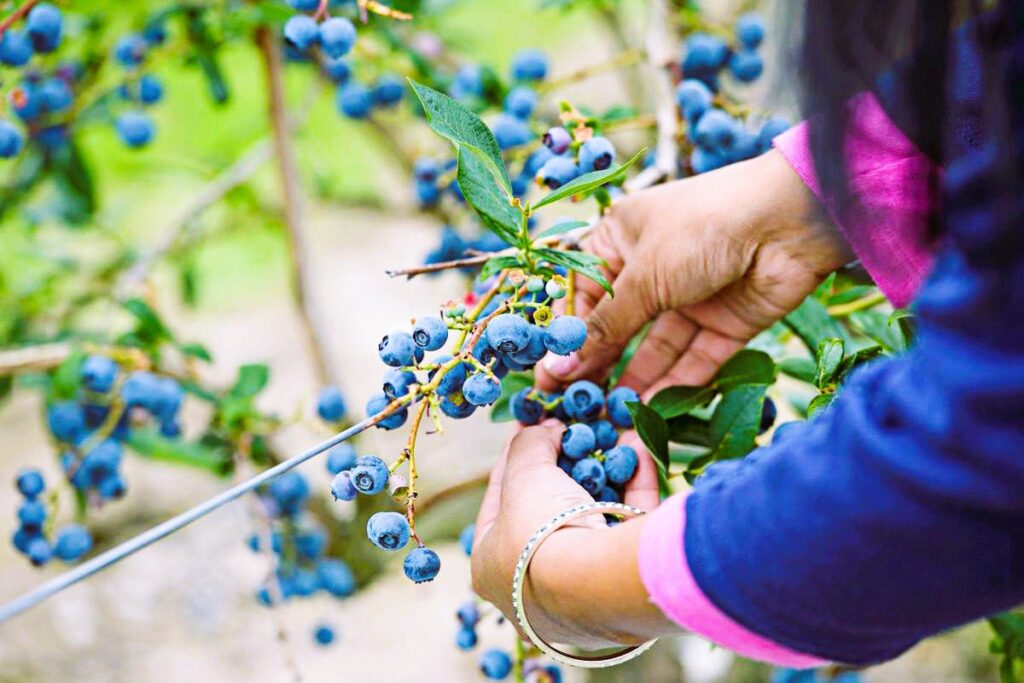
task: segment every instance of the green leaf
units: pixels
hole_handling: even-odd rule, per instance
[[[183,344],[180,347],[180,351],[187,356],[201,359],[208,362],[212,362],[212,356],[207,348],[199,343],[192,342]]]
[[[843,362],[845,353],[845,344],[841,338],[831,338],[820,341],[816,355],[818,359],[814,383],[820,390],[833,383]]]
[[[560,265],[579,273],[599,284],[609,295],[614,296],[614,292],[611,285],[598,268],[606,264],[602,259],[586,252],[568,252],[545,248],[536,250],[532,252],[542,259],[556,265]]]
[[[484,225],[509,245],[518,245],[520,236],[519,226],[522,221],[522,213],[509,203],[508,195],[502,195],[484,159],[476,152],[466,147],[460,147],[458,151],[458,180],[459,186],[468,204],[476,211]]]
[[[508,255],[494,257],[488,260],[481,269],[480,278],[485,279],[497,272],[504,269],[522,267],[519,257]]]
[[[269,380],[269,368],[265,365],[259,363],[240,366],[237,380],[229,391],[230,395],[235,398],[251,398],[260,392],[267,384]]]
[[[808,405],[807,410],[807,417],[809,418],[815,414],[818,411],[828,407],[836,399],[837,395],[836,393],[821,393],[813,398]]]
[[[815,380],[816,368],[814,361],[809,358],[801,357],[790,357],[782,359],[778,363],[778,368],[782,373],[806,383],[813,384]]]
[[[210,448],[199,443],[187,442],[181,439],[168,439],[152,429],[132,429],[127,440],[129,447],[138,454],[149,459],[205,469],[219,476],[224,476],[232,470],[232,461],[228,450]]]
[[[553,191],[532,206],[532,211],[568,197],[595,189],[607,183],[616,181],[623,177],[631,166],[644,156],[647,150],[643,148],[627,162],[619,166],[582,175]]]
[[[708,434],[711,447],[716,459],[727,459],[740,457],[755,449],[767,386],[763,384],[744,384],[733,388],[723,395],[711,418]]]
[[[48,388],[48,401],[55,401],[69,400],[75,398],[80,385],[81,371],[81,365],[86,355],[81,349],[76,349],[58,365],[53,373]]]
[[[660,391],[649,401],[649,406],[663,418],[668,419],[688,414],[697,408],[707,405],[717,395],[717,390],[712,386],[673,386]]]
[[[775,364],[769,355],[761,351],[750,349],[742,349],[722,365],[715,378],[714,385],[718,390],[724,393],[739,385],[752,384],[760,384],[769,385],[775,381]]]
[[[711,447],[709,432],[710,424],[708,420],[703,419],[690,415],[682,415],[668,420],[669,436],[669,441],[673,443],[704,447]]]
[[[885,351],[880,345],[873,345],[868,347],[860,349],[854,353],[846,356],[840,369],[838,375],[840,379],[844,377],[850,372],[864,363],[884,355]]]
[[[479,152],[508,195],[511,196],[511,180],[501,155],[500,149],[494,136],[485,123],[474,113],[453,99],[442,93],[409,79],[414,92],[424,108],[428,124],[434,132],[450,141],[458,149],[465,146]]]
[[[849,337],[843,328],[830,316],[822,303],[813,297],[807,297],[801,305],[784,319],[784,323],[802,340],[812,354],[817,353],[819,343],[825,339],[836,337],[849,341]]]
[[[140,338],[150,342],[173,339],[173,335],[157,314],[149,305],[139,298],[133,298],[123,302],[123,307],[136,318],[138,324],[136,332]]]
[[[850,324],[874,341],[881,345],[888,351],[897,352],[905,350],[905,342],[900,328],[888,325],[888,316],[879,311],[864,310],[851,313],[848,317]]]
[[[660,415],[649,407],[637,401],[626,402],[627,408],[632,416],[634,427],[647,448],[652,455],[656,464],[661,472],[667,475],[669,464],[668,435],[669,431],[668,425]]]
[[[567,220],[559,223],[543,231],[534,238],[535,243],[547,238],[566,233],[572,230],[589,226],[590,222],[578,220]]]
[[[514,419],[510,405],[511,397],[523,389],[533,386],[534,380],[532,372],[510,373],[501,380],[501,394],[493,406],[490,415],[491,422],[506,422]]]

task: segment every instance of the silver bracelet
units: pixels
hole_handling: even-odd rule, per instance
[[[536,647],[555,660],[566,665],[585,668],[607,668],[629,661],[643,654],[655,643],[657,639],[650,640],[644,643],[607,654],[574,656],[557,649],[541,639],[528,622],[523,599],[523,588],[526,575],[530,562],[541,543],[560,527],[576,518],[595,513],[617,514],[632,517],[643,515],[644,511],[635,507],[619,503],[594,502],[579,505],[561,513],[542,526],[534,533],[525,546],[518,560],[512,585],[512,601],[517,622]]]

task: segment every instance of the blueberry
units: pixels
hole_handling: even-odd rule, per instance
[[[443,397],[440,402],[440,410],[446,415],[454,419],[463,419],[472,415],[475,411],[477,406],[472,403],[465,398],[461,391],[455,391]]]
[[[27,555],[28,548],[32,541],[41,536],[40,531],[28,529],[19,526],[19,527],[12,536],[12,543],[16,550]]]
[[[63,561],[68,562],[76,561],[92,549],[92,538],[87,529],[77,524],[72,524],[65,527],[58,532],[54,548],[54,554]]]
[[[412,339],[416,345],[428,351],[436,351],[443,347],[448,338],[449,331],[446,323],[437,316],[425,316],[416,320],[412,333]]]
[[[59,46],[62,30],[62,14],[54,5],[47,3],[41,3],[32,8],[27,17],[25,26],[36,52],[45,53],[54,51]]]
[[[33,500],[29,500],[24,502],[19,506],[17,514],[20,524],[27,531],[36,532],[40,531],[47,517],[46,507],[40,502]]]
[[[396,429],[402,426],[408,418],[408,410],[404,407],[378,422],[377,425],[380,429],[391,430]],[[382,391],[372,396],[368,401],[366,407],[367,418],[373,416],[381,412],[391,403]]]
[[[393,551],[403,549],[409,541],[410,529],[406,517],[396,512],[377,512],[370,517],[367,524],[367,536],[374,545],[383,550]]]
[[[462,394],[468,402],[475,406],[483,406],[490,405],[496,401],[500,395],[501,391],[501,385],[496,379],[484,373],[478,373],[469,377],[463,385],[462,390]]]
[[[59,113],[69,109],[73,101],[73,96],[71,91],[66,82],[60,79],[55,78],[51,78],[40,84],[37,90],[37,95],[40,101],[40,105],[45,112],[50,113]]]
[[[550,323],[545,332],[544,343],[548,350],[557,355],[566,356],[582,347],[587,337],[587,328],[585,323],[578,317],[567,315],[557,317]]]
[[[548,60],[544,52],[534,49],[526,49],[516,52],[513,56],[511,70],[513,80],[522,81],[537,81],[542,80],[546,77],[548,68]]]
[[[382,338],[378,345],[379,355],[386,364],[393,367],[410,366],[414,364],[416,348],[412,335],[402,331],[396,331]]]
[[[319,582],[316,573],[309,569],[300,569],[296,570],[292,578],[292,593],[297,596],[306,597],[314,594],[319,589]]]
[[[561,299],[566,295],[567,291],[565,285],[561,282],[555,279],[550,279],[545,286],[545,291],[547,295],[554,299]]]
[[[765,35],[765,23],[763,17],[759,14],[755,12],[749,12],[739,17],[734,27],[735,34],[740,43],[745,47],[752,50],[757,48],[763,40]]]
[[[596,446],[596,438],[592,429],[587,425],[580,423],[569,425],[563,432],[561,439],[561,450],[565,456],[573,460],[578,460],[593,453]]]
[[[467,97],[480,97],[483,93],[482,71],[478,65],[463,65],[457,70],[450,93],[453,98],[461,100]]]
[[[372,94],[365,86],[353,81],[338,88],[336,98],[338,108],[345,116],[356,119],[361,119],[366,117],[372,109]]]
[[[128,34],[118,39],[114,47],[114,56],[116,61],[122,66],[128,68],[138,66],[144,60],[148,46],[143,38],[137,34]]]
[[[606,399],[606,405],[609,420],[617,427],[622,428],[631,428],[633,425],[632,417],[626,405],[626,403],[639,401],[639,396],[636,391],[629,387],[623,386],[619,386],[609,392]]]
[[[0,37],[0,63],[10,66],[19,67],[29,62],[33,54],[32,44],[28,36],[20,30],[9,28]]]
[[[568,475],[571,476],[575,461],[563,455],[559,455],[557,459],[556,464],[560,469]]]
[[[45,482],[41,473],[36,468],[27,468],[19,471],[16,480],[16,486],[18,490],[26,499],[33,500],[45,489]]]
[[[315,20],[308,16],[302,15],[294,15],[288,19],[284,26],[283,33],[285,38],[292,46],[301,51],[307,50],[318,42],[320,38],[320,31]],[[333,49],[338,48],[335,45]]]
[[[735,119],[723,110],[713,108],[708,111],[699,119],[695,130],[694,139],[698,146],[708,152],[728,152],[735,143],[739,126]]]
[[[569,149],[572,141],[572,136],[564,127],[552,127],[543,135],[543,143],[546,148],[556,155],[562,154]]]
[[[319,27],[319,41],[324,52],[330,57],[337,58],[345,56],[352,48],[356,40],[356,30],[351,21],[342,17],[333,17],[323,22]],[[297,46],[304,49],[302,45],[296,42]],[[288,35],[286,24],[286,36]]]
[[[353,471],[347,470],[343,470],[336,474],[331,483],[331,491],[335,500],[350,501],[356,498],[358,492],[352,481]]]
[[[431,581],[436,577],[440,570],[441,564],[439,556],[431,549],[424,547],[417,547],[410,551],[406,556],[403,562],[403,567],[406,577],[418,584]]]
[[[155,104],[161,100],[163,96],[163,87],[159,80],[150,74],[146,74],[141,77],[138,84],[138,93],[139,101],[145,105]]]
[[[491,348],[502,353],[514,353],[522,350],[529,344],[531,335],[531,325],[516,314],[506,313],[497,316],[490,323],[486,331],[486,338]]]
[[[295,538],[295,546],[296,550],[301,557],[305,559],[314,560],[322,556],[327,542],[327,537],[325,532],[319,529],[313,529],[305,532],[298,533]]]
[[[145,113],[138,111],[130,111],[122,114],[115,120],[116,131],[122,142],[130,147],[136,148],[144,146],[151,141],[155,133],[155,127],[151,118]]]
[[[316,571],[320,586],[327,592],[336,597],[346,597],[354,593],[356,589],[356,583],[354,575],[348,565],[343,561],[336,559],[324,559],[317,564]]]
[[[729,161],[728,156],[724,153],[716,151],[708,151],[699,147],[695,147],[692,151],[689,161],[694,173],[699,174],[712,171],[727,165]]]
[[[495,120],[492,130],[500,149],[506,150],[524,145],[532,139],[533,135],[528,124],[516,117],[509,114],[502,113]]]
[[[740,128],[737,134],[736,142],[731,151],[728,155],[728,159],[732,162],[741,161],[755,157],[760,153],[759,142],[757,134]]]
[[[413,172],[414,177],[418,180],[428,183],[433,183],[437,181],[440,175],[441,171],[440,167],[436,160],[428,157],[421,157],[415,160]],[[442,237],[442,243],[446,239],[452,239],[447,233],[455,232],[448,227]],[[441,251],[445,251],[443,247]],[[456,238],[458,233],[455,233]]]
[[[679,106],[683,115],[691,125],[695,125],[702,115],[712,106],[713,94],[709,88],[701,81],[696,79],[686,79],[681,82],[677,88],[676,95]]]
[[[418,180],[414,180],[414,186],[417,200],[422,207],[430,207],[435,206],[441,197],[441,188],[434,184]]]
[[[289,7],[299,12],[312,12],[318,9],[320,0],[286,0]]]
[[[82,408],[78,403],[70,401],[52,404],[47,410],[47,419],[50,432],[59,442],[77,444],[84,436],[86,429],[85,416]]]
[[[411,386],[417,384],[417,378],[412,372],[402,370],[399,368],[393,368],[385,373],[382,385],[383,393],[389,400],[393,400],[397,398],[408,394]]]
[[[379,457],[371,455],[366,455],[358,458],[355,467],[350,471],[352,482],[357,491],[364,494],[372,495],[382,492],[386,487],[390,475],[387,464]]]
[[[547,161],[540,170],[537,175],[537,180],[542,184],[549,189],[554,190],[559,188],[575,179],[580,174],[580,170],[574,160],[570,157],[556,156]]]
[[[107,356],[99,355],[90,355],[84,361],[81,367],[81,377],[84,387],[89,390],[100,393],[106,393],[112,388],[118,371],[118,365]]]
[[[604,468],[600,462],[594,458],[589,457],[578,461],[574,466],[571,475],[573,479],[583,487],[586,491],[592,495],[596,495],[606,484],[607,479]]]
[[[759,429],[759,434],[762,434],[770,429],[774,424],[778,415],[777,408],[774,402],[771,398],[765,398],[763,405]]]
[[[475,533],[475,523],[472,523],[463,528],[459,536],[459,543],[464,552],[468,556],[472,555],[471,554]]]
[[[333,384],[325,387],[320,391],[317,402],[317,412],[321,419],[330,422],[337,422],[343,419],[346,412],[346,408],[344,400],[339,388]]]
[[[596,444],[596,448],[605,451],[615,446],[618,440],[618,434],[615,428],[609,420],[599,420],[589,424],[595,435]]]
[[[143,33],[143,39],[150,45],[161,45],[167,40],[167,30],[162,20],[158,19],[148,23],[144,28]]]
[[[329,625],[321,624],[316,627],[314,633],[314,637],[317,644],[323,646],[327,646],[333,643],[335,639],[335,632]]]
[[[614,163],[616,156],[615,148],[607,138],[598,136],[586,141],[581,147],[579,153],[579,166],[582,173],[606,170]]]
[[[9,159],[12,157],[16,157],[19,152],[22,152],[22,146],[26,143],[21,131],[19,131],[11,122],[0,119],[0,159]]]
[[[464,651],[469,650],[476,646],[478,639],[476,632],[473,628],[465,627],[460,627],[457,632],[456,639],[456,645],[459,649]]]
[[[447,371],[443,377],[439,380],[437,390],[442,396],[447,395],[460,390],[468,374],[466,363],[459,363]],[[436,362],[440,367],[451,361],[453,357],[449,355],[444,355],[436,358]],[[433,370],[428,374],[431,379],[436,374],[437,370]]]
[[[398,76],[391,74],[385,74],[379,78],[374,86],[373,95],[375,103],[383,107],[392,107],[398,104],[403,99],[405,91],[405,82]]]
[[[482,657],[480,663],[480,668],[485,677],[492,680],[502,680],[508,677],[512,669],[512,660],[508,654],[498,649],[492,649],[485,652]]]
[[[599,502],[605,502],[618,503],[622,502],[621,497],[617,491],[609,486],[604,486],[598,493],[594,495],[595,500]]]
[[[685,46],[685,53],[682,63],[683,72],[688,77],[692,74],[698,76],[703,76],[724,66],[729,54],[729,49],[725,42],[720,38],[703,33],[692,33],[686,41]]]
[[[597,418],[604,407],[604,400],[603,393],[597,385],[587,380],[580,380],[570,385],[564,392],[562,404],[568,416],[573,419],[583,421],[590,421]]]
[[[53,555],[51,546],[43,537],[37,536],[32,539],[27,545],[26,554],[31,562],[35,566],[42,566],[49,562]]]
[[[771,150],[773,139],[791,127],[790,121],[780,117],[775,117],[765,121],[758,135],[758,142],[761,153]]]
[[[268,488],[269,492],[281,514],[290,516],[299,512],[304,505],[309,495],[309,487],[304,477],[296,471],[290,471],[279,476],[271,481]]]
[[[351,68],[346,60],[342,59],[336,59],[325,57],[321,64],[322,69],[325,75],[334,83],[340,85],[346,84],[351,76]]]
[[[461,604],[456,613],[457,618],[459,622],[463,627],[472,628],[480,621],[480,615],[475,601],[471,600]]]
[[[634,449],[624,444],[610,449],[605,453],[604,468],[608,481],[618,485],[624,484],[632,478],[636,471],[638,464],[638,456]]]
[[[520,86],[512,89],[506,97],[504,106],[505,111],[520,119],[525,120],[529,118],[533,113],[538,103],[538,97],[536,91],[529,87],[525,86]]]
[[[755,80],[762,74],[764,65],[762,57],[757,53],[752,50],[742,50],[732,54],[729,61],[729,70],[738,81],[745,83],[749,83]]]

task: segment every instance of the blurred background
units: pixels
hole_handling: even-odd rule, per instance
[[[344,602],[320,595],[267,609],[253,598],[271,562],[245,545],[255,526],[252,507],[241,500],[0,627],[0,681],[153,682],[204,681],[479,681],[478,652],[463,653],[454,646],[456,607],[469,597],[469,563],[456,541],[459,530],[474,517],[480,489],[439,502],[419,527],[442,557],[444,571],[432,584],[412,585],[389,557],[388,570]],[[284,67],[284,93],[294,115],[305,120],[292,133],[307,250],[307,303],[331,375],[357,413],[380,378],[376,344],[383,333],[465,292],[465,279],[456,272],[410,282],[385,276],[385,269],[419,264],[438,242],[439,218],[419,211],[403,156],[443,148],[420,121],[398,112],[380,114],[383,130],[338,116],[331,89],[318,86],[313,70]],[[231,98],[219,106],[206,96],[207,79],[178,54],[151,66],[165,87],[164,101],[152,112],[157,134],[145,150],[127,150],[109,126],[90,127],[76,136],[84,158],[97,161],[92,177],[98,209],[85,226],[67,226],[45,214],[45,200],[2,212],[0,230],[0,327],[11,337],[22,316],[37,315],[88,291],[89,282],[74,277],[119,244],[144,253],[230,165],[268,145],[267,86],[260,54],[254,45],[236,40],[219,55]],[[290,291],[290,249],[276,167],[261,161],[246,179],[187,221],[188,239],[152,268],[144,293],[181,338],[205,345],[214,360],[202,373],[212,385],[230,385],[240,364],[261,363],[270,367],[270,383],[258,399],[260,410],[296,418],[274,438],[277,451],[294,454],[330,434],[326,426],[308,419],[323,381],[308,350],[305,327]],[[421,31],[436,30],[458,54],[506,72],[516,49],[541,48],[549,55],[553,79],[617,57],[628,47],[642,47],[646,2],[547,3],[536,0],[461,0],[434,3]],[[127,457],[123,469],[130,488],[125,500],[89,514],[98,547],[109,547],[224,489],[233,480],[171,463]],[[565,672],[569,681],[764,682],[772,675],[768,668],[739,660],[694,637],[663,642],[650,654],[627,667],[591,674]],[[978,625],[928,641],[895,662],[867,671],[863,679],[873,683],[993,681],[995,661],[986,654],[988,630]],[[488,472],[511,428],[479,415],[424,440],[419,464],[424,498]],[[16,382],[0,408],[0,482],[11,482],[22,466],[39,466],[50,483],[62,477],[43,418],[45,396],[28,382]],[[629,98],[631,68],[608,71],[567,84],[552,98],[602,110]],[[0,543],[0,601],[7,601],[61,571],[56,565],[34,570],[7,542]],[[745,99],[788,111],[785,74],[770,56],[768,76],[744,91]],[[107,304],[92,301],[79,312],[78,329],[100,334],[124,315]],[[359,438],[359,450],[391,458],[402,450],[404,434],[372,431]],[[68,2],[106,15],[106,21],[127,31],[147,7]],[[13,533],[18,495],[7,483],[0,486],[0,529]],[[479,631],[482,646],[511,648],[512,631],[491,621]],[[319,496],[327,496],[330,478],[320,458],[300,468]],[[322,622],[334,627],[338,640],[326,649],[314,643],[313,628]],[[740,3],[700,2],[708,16],[732,16]],[[188,438],[191,416],[202,417],[202,407],[186,403],[182,425]],[[626,130],[615,139],[633,142],[647,133]],[[765,55],[778,53],[770,22]],[[339,505],[330,513],[342,521],[353,512]],[[385,132],[402,130],[404,150]],[[0,174],[8,188],[16,179],[0,165]]]

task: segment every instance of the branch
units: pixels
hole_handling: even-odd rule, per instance
[[[655,113],[657,124],[657,139],[655,151],[655,163],[634,178],[635,190],[651,186],[676,174],[678,165],[678,143],[677,139],[679,123],[673,81],[670,70],[678,42],[672,32],[671,12],[666,0],[651,0],[645,41],[648,65],[652,73],[656,104]]]
[[[621,43],[622,51],[607,61],[582,67],[575,71],[555,79],[548,80],[538,86],[538,91],[543,94],[557,89],[566,85],[572,84],[589,78],[598,75],[638,64],[644,57],[643,51],[637,48],[631,48],[627,41]],[[636,79],[630,79],[631,84]]]
[[[18,348],[10,350],[0,351],[0,377],[25,373],[46,371],[55,368],[69,356],[72,350],[72,344],[65,342],[58,342]]]
[[[27,0],[26,2],[15,10],[7,17],[0,22],[0,36],[12,25],[26,15],[40,0]]]

